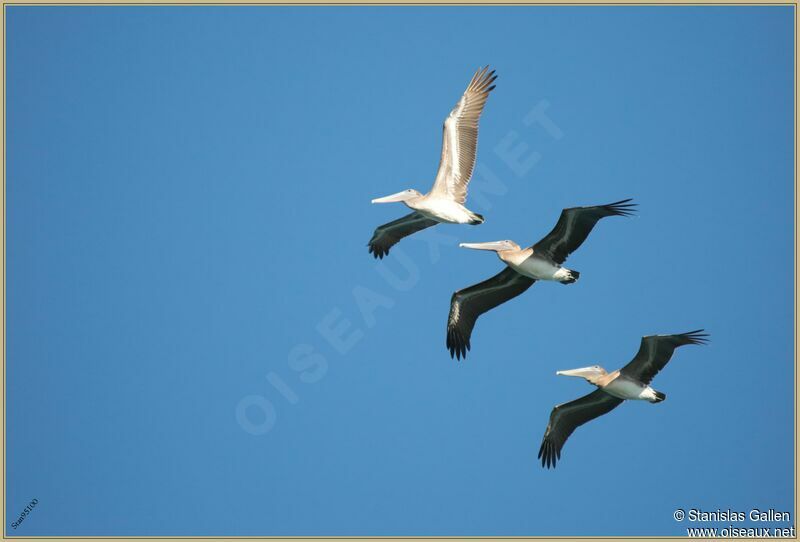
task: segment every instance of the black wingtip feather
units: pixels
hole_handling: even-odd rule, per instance
[[[466,354],[470,349],[470,342],[468,338],[464,338],[457,327],[453,326],[448,326],[446,341],[446,345],[450,353],[452,359],[454,356],[459,362],[462,358],[466,359]]]
[[[603,208],[608,212],[610,216],[634,216],[634,211],[638,208],[638,203],[627,203],[632,201],[632,198],[622,200],[604,205]]]
[[[383,259],[383,257],[389,253],[389,249],[378,246],[379,245],[368,244],[369,249],[368,252],[372,254],[375,259]]]
[[[461,361],[462,353],[462,342],[457,327],[448,325],[447,328],[447,339],[445,342],[450,353],[450,359],[455,358],[459,361]]]
[[[705,345],[709,343],[709,333],[704,333],[705,329],[697,329],[699,330],[690,331],[679,335],[686,341],[686,344]]]
[[[541,445],[537,458],[541,460],[542,467],[548,469],[555,468],[558,459],[560,459],[560,452],[550,438],[545,437]]]

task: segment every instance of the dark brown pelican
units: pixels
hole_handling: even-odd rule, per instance
[[[562,267],[568,256],[584,242],[595,225],[600,219],[610,216],[630,216],[635,205],[628,199],[605,205],[564,209],[554,229],[534,246],[523,249],[510,240],[481,243],[461,243],[461,247],[495,251],[507,267],[497,275],[480,283],[456,292],[452,296],[448,320],[446,344],[452,357],[462,359],[470,348],[470,336],[476,321],[480,315],[521,294],[538,280],[547,280],[570,284],[578,280],[580,273]]]
[[[372,203],[402,202],[414,212],[377,228],[368,244],[370,253],[376,258],[382,258],[389,253],[391,247],[405,237],[441,222],[476,225],[485,222],[482,216],[467,209],[464,205],[476,158],[479,119],[489,95],[495,87],[492,83],[496,80],[495,71],[488,72],[488,66],[476,72],[463,95],[444,122],[442,148],[439,168],[432,189],[425,195],[411,188],[382,198],[373,199]]]
[[[560,458],[563,445],[576,428],[611,411],[625,400],[644,400],[654,403],[662,402],[667,396],[649,386],[652,380],[668,363],[677,347],[692,344],[706,344],[708,336],[703,329],[675,335],[660,335],[646,336],[642,338],[639,351],[631,361],[621,369],[610,373],[598,365],[571,370],[557,371],[557,375],[582,377],[599,389],[576,400],[556,406],[552,411],[541,445],[538,456],[547,468],[554,467]]]

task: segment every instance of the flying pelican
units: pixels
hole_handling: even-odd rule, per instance
[[[470,336],[476,321],[480,315],[521,294],[538,280],[549,280],[569,284],[578,280],[580,272],[562,267],[568,256],[582,245],[599,219],[610,216],[630,216],[636,204],[628,199],[605,205],[563,209],[556,225],[550,233],[533,246],[523,249],[514,242],[509,240],[480,243],[460,243],[460,247],[495,251],[507,267],[497,275],[476,285],[457,291],[452,295],[448,320],[446,345],[452,357],[462,358],[470,348]]]
[[[370,253],[376,258],[382,258],[389,253],[390,248],[405,237],[441,222],[476,225],[484,222],[484,217],[471,211],[464,206],[467,196],[468,184],[471,178],[476,158],[479,118],[490,93],[496,87],[492,83],[496,80],[495,71],[488,72],[488,67],[477,70],[463,95],[444,122],[442,148],[439,168],[432,189],[425,195],[411,188],[382,198],[373,199],[372,203],[402,202],[414,212],[377,228],[368,244]]]
[[[681,334],[646,336],[642,338],[639,351],[631,361],[621,369],[610,373],[598,365],[571,370],[557,371],[557,375],[581,377],[599,388],[591,393],[571,402],[559,405],[552,410],[538,455],[542,462],[542,466],[554,467],[561,454],[562,447],[571,434],[577,427],[611,411],[625,400],[644,400],[654,403],[662,402],[667,396],[649,386],[652,380],[668,363],[677,347],[692,344],[700,345],[706,344],[708,335],[701,329]]]

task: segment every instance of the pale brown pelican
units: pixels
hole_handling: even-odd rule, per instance
[[[556,406],[552,411],[538,455],[542,462],[542,467],[553,468],[560,457],[563,445],[576,428],[611,411],[625,400],[645,400],[652,403],[658,403],[665,399],[666,395],[650,387],[650,382],[668,363],[677,347],[692,344],[708,344],[707,335],[702,329],[680,334],[646,336],[642,338],[640,348],[633,360],[619,370],[609,373],[598,365],[571,370],[557,371],[556,375],[574,376],[583,378],[599,389],[576,400]]]
[[[476,158],[479,118],[490,93],[496,86],[492,84],[496,79],[495,71],[488,72],[488,66],[475,73],[462,97],[444,121],[442,147],[439,168],[432,189],[425,196],[413,188],[381,198],[373,199],[372,203],[402,202],[414,212],[377,228],[368,244],[370,253],[376,258],[383,258],[389,251],[391,247],[405,237],[441,222],[476,225],[484,222],[484,217],[471,211],[464,206],[467,196],[468,184],[471,178]]]
[[[578,280],[580,273],[561,266],[572,252],[582,245],[599,219],[610,216],[630,216],[636,204],[627,199],[606,205],[563,209],[555,228],[546,236],[534,245],[524,249],[510,240],[481,243],[461,243],[460,247],[495,251],[507,267],[497,275],[480,283],[456,292],[452,296],[448,320],[446,344],[451,356],[461,359],[470,348],[471,332],[479,316],[526,291],[537,280],[557,281],[563,284],[571,284]]]

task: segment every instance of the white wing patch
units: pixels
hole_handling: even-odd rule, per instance
[[[471,178],[477,154],[478,123],[489,94],[496,87],[492,84],[496,79],[494,71],[488,72],[488,66],[475,73],[465,92],[444,122],[443,133],[442,153],[435,183],[430,194],[448,198],[462,205],[466,201],[468,184]]]

